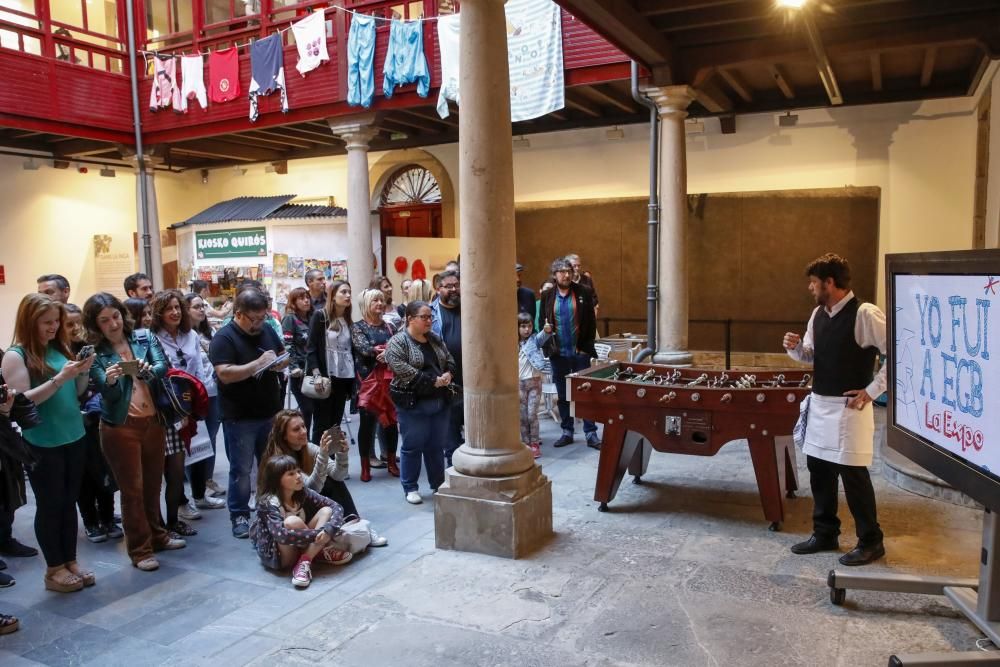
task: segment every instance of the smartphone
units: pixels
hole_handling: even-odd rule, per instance
[[[95,349],[93,345],[84,345],[80,350],[77,355],[76,359],[79,361],[85,360],[91,356],[95,354]]]
[[[118,363],[124,374],[135,377],[139,372],[139,360],[124,360]]]

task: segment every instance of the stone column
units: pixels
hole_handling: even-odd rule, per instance
[[[661,206],[661,217],[659,235],[659,289],[657,350],[652,358],[655,363],[675,365],[690,365],[693,357],[688,350],[688,321],[687,224],[686,138],[684,120],[687,116],[686,109],[694,99],[694,90],[688,86],[667,86],[648,89],[644,92],[657,104],[661,121],[660,136],[660,165],[659,186]]]
[[[138,161],[133,149],[129,151],[123,151],[123,156],[134,164],[136,179],[136,200],[138,244],[137,252],[139,267],[139,271],[149,276],[155,290],[159,291],[166,287],[163,283],[163,266],[156,190],[155,185],[155,167],[163,162],[162,154],[157,151],[157,147],[150,147],[148,152],[144,153],[145,175],[141,175],[138,168]],[[142,199],[143,182],[145,182],[146,212],[151,253],[151,262],[147,265],[145,251],[145,238],[143,226]]]
[[[504,0],[463,0],[461,17],[460,84],[462,103],[459,125],[462,335],[466,442],[453,454],[453,465],[435,499],[435,528],[437,548],[470,551],[515,558],[525,555],[545,541],[552,531],[551,485],[519,438],[518,376],[507,350],[516,350],[516,328],[505,324],[516,320],[516,298],[509,277],[516,261],[510,108]]]
[[[375,118],[374,113],[346,118],[327,119],[333,134],[345,142],[347,151],[347,208],[348,268],[349,278],[355,298],[355,320],[360,318],[358,294],[367,288],[374,274],[373,261],[373,248],[370,211],[370,191],[368,157],[369,143],[377,132],[373,124]]]

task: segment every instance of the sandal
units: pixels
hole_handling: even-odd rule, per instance
[[[67,576],[60,577],[62,579],[57,579],[52,575],[47,574],[44,578],[44,585],[46,590],[63,593],[75,592],[81,590],[84,586],[82,579],[78,576],[72,573],[67,570],[63,570]]]
[[[19,628],[19,621],[15,616],[4,614],[0,614],[0,635],[8,634],[17,631]]]
[[[72,565],[77,569],[75,570],[70,567],[66,567],[67,570],[81,579],[84,587],[93,586],[96,582],[96,574],[92,571],[81,569],[76,561],[71,561]]]

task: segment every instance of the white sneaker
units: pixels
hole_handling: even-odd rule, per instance
[[[370,544],[371,547],[383,547],[388,545],[388,538],[384,536],[378,534],[374,528],[369,529],[371,539]]]
[[[221,509],[227,507],[227,502],[220,498],[215,498],[206,494],[204,498],[195,500],[195,506],[200,509]]]
[[[209,479],[206,483],[206,488],[210,491],[213,496],[226,496],[227,490],[223,488],[213,479]]]
[[[417,491],[413,491],[406,493],[405,498],[408,503],[416,505],[417,504],[422,504],[422,499]]]
[[[178,517],[185,520],[197,520],[202,518],[201,512],[195,507],[195,503],[193,500],[189,500],[187,504],[180,506],[178,510]]]

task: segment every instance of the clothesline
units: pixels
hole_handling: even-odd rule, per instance
[[[339,5],[335,5],[327,8],[321,8],[324,12],[328,9],[344,12],[353,16],[363,16],[371,18],[377,21],[381,21],[390,22],[394,20],[402,20],[408,23],[417,21],[422,22],[428,22],[438,20],[440,16],[423,17],[423,16],[413,19],[403,19],[387,18],[345,8]],[[175,58],[186,57],[200,56],[204,57],[210,55],[211,51],[189,53],[179,53],[165,54],[166,56]],[[148,67],[148,56],[164,57],[156,50],[138,50],[143,57],[144,61],[144,65]],[[245,43],[236,43],[231,46],[225,48],[244,48],[253,44],[253,39]],[[290,24],[288,27],[276,30],[274,34],[282,34],[291,29]]]

